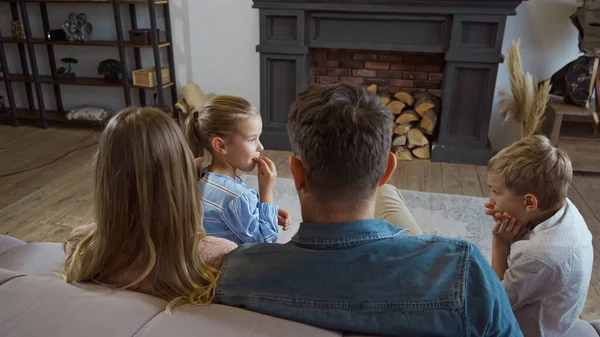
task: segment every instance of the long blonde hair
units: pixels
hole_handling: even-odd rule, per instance
[[[170,301],[166,312],[179,305],[209,303],[213,298],[219,271],[202,262],[199,251],[199,242],[206,234],[202,226],[202,212],[197,185],[197,173],[192,155],[177,124],[168,116],[157,109],[131,107],[123,110],[111,119],[101,137],[97,154],[95,158],[94,183],[95,225],[90,233],[81,238],[70,238],[73,249],[66,257],[64,275],[67,282],[93,281],[122,289],[130,287],[149,277],[154,295]],[[134,265],[141,265],[143,269],[130,284],[111,285],[107,280],[126,271]]]
[[[237,96],[221,95],[211,99],[196,113],[190,114],[185,121],[184,131],[185,137],[195,157],[204,157],[205,151],[212,154],[212,147],[211,142],[214,137],[220,137],[225,139],[233,135],[240,130],[237,129],[238,122],[259,114],[258,110],[246,100]]]

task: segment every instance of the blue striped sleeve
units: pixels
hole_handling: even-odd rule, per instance
[[[227,204],[223,211],[223,220],[226,225],[233,233],[237,241],[248,243],[272,243],[277,241],[279,233],[277,214],[279,209],[276,205],[260,202],[255,192],[251,191],[240,195]]]

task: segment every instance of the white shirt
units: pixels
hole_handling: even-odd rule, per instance
[[[514,243],[511,247],[508,263],[509,267],[505,274],[503,283],[521,329],[526,337],[535,336],[546,337],[563,336],[573,324],[583,309],[591,277],[593,258],[592,236],[583,218],[575,206],[567,199],[563,208],[550,218],[537,226],[522,240]]]

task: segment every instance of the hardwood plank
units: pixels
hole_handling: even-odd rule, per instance
[[[423,191],[423,171],[425,167],[425,160],[414,160],[408,165],[406,179],[406,189],[414,191]]]
[[[576,188],[573,186],[569,188],[568,197],[577,208],[584,218],[589,229],[592,234],[592,240],[594,248],[594,256],[592,276],[590,282],[590,287],[588,291],[588,295],[584,309],[582,313],[582,317],[589,317],[595,315],[599,318],[600,310],[600,281],[600,220],[595,216],[593,212],[588,206],[588,204]],[[581,183],[582,176],[577,176],[577,185],[583,188],[587,187]]]
[[[443,181],[444,193],[450,194],[463,195],[462,185],[460,181],[460,174],[459,169],[457,164],[443,163],[442,166],[442,175]]]
[[[405,161],[398,161],[398,164],[396,169],[392,176],[390,178],[388,182],[388,184],[390,184],[394,186],[398,189],[405,190],[406,188],[406,180],[408,167],[408,163]]]
[[[53,164],[43,168],[38,169],[14,176],[5,178],[0,178],[0,209],[7,207],[12,203],[33,193],[47,184],[49,180],[63,177],[74,170],[79,171],[86,170],[90,171],[92,157],[96,150],[95,146],[93,146],[70,154]],[[45,160],[51,156],[42,154],[40,161]]]
[[[29,232],[22,236],[20,239],[27,242],[64,242],[67,237],[72,230],[72,228],[62,226],[47,225],[34,228]]]
[[[442,164],[435,162],[429,162],[425,165],[424,176],[424,191],[434,193],[444,193],[442,174]]]
[[[491,193],[490,189],[487,182],[487,167],[483,166],[477,166],[476,168],[478,177],[480,182],[480,184],[482,191],[484,197],[489,197]]]
[[[460,180],[462,185],[463,195],[479,197],[484,197],[476,168],[474,165],[458,164],[459,171],[460,175]]]
[[[586,301],[584,307],[580,316],[583,320],[589,321],[596,320],[600,317],[600,295],[598,291],[594,288],[590,287],[587,294]]]
[[[575,188],[574,186],[571,186],[568,191],[568,197],[571,201],[577,208],[585,220],[589,230],[592,234],[592,239],[595,247],[600,250],[600,221],[595,215],[579,192]]]
[[[600,155],[598,155],[600,149],[600,141],[597,139],[575,139],[561,138],[558,144],[558,148],[567,152],[572,162],[573,170],[577,171],[594,172],[600,172]],[[590,155],[596,153],[597,155]]]
[[[2,202],[8,205],[0,209],[0,233],[20,238],[25,237],[32,232],[36,232],[41,227],[51,224],[57,216],[63,216],[70,209],[78,207],[80,211],[91,208],[91,166],[87,164],[94,152],[90,151],[79,155],[73,154],[66,157],[64,161],[60,161],[45,169],[44,180],[40,180],[30,184],[24,183],[21,191],[9,191],[7,201]],[[28,193],[25,197],[21,197],[20,193]],[[77,201],[83,197],[84,203]],[[78,222],[71,225],[78,226]]]
[[[42,234],[47,233],[39,227],[46,227],[54,221],[55,217],[63,215],[70,209],[76,205],[81,193],[79,187],[81,183],[85,178],[85,170],[80,173],[74,172],[71,174],[64,175],[46,186],[37,190],[26,197],[0,210],[0,233],[18,238],[24,238],[38,231]],[[72,223],[73,227],[80,224]],[[80,203],[78,207],[85,208]]]
[[[575,174],[572,181],[572,185],[596,218],[596,219],[600,220],[600,182],[598,182],[594,176],[589,176],[581,174]],[[593,183],[592,185],[590,181]]]

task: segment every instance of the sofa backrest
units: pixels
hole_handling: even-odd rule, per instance
[[[78,284],[68,284],[55,273],[60,270],[64,256],[61,245],[54,243],[44,243],[28,244],[12,241],[0,236],[0,335],[4,337],[38,336],[53,337],[75,336],[94,337],[117,336],[156,337],[161,336],[218,336],[223,337],[246,336],[305,336],[324,337],[345,336],[340,332],[335,332],[227,306],[218,305],[177,307],[170,317],[164,311],[166,301],[147,295],[130,291],[117,291],[100,285],[88,283]],[[13,246],[9,249],[3,249],[9,240]]]

